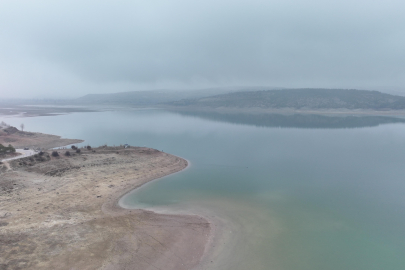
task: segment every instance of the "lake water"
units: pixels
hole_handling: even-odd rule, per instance
[[[256,116],[177,113],[151,109],[126,111],[79,113],[48,117],[16,118],[0,118],[10,124],[18,126],[23,122],[27,130],[60,135],[67,138],[77,138],[86,140],[85,144],[96,146],[104,144],[115,145],[127,143],[133,145],[150,147],[183,157],[191,162],[189,168],[181,172],[150,183],[125,197],[123,203],[139,207],[150,207],[180,209],[196,209],[218,217],[229,223],[226,232],[228,240],[216,247],[220,253],[207,269],[340,270],[344,269],[369,270],[404,270],[405,265],[405,126],[402,119],[382,118],[330,118],[298,116]]]

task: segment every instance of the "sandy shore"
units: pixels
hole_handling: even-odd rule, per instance
[[[105,147],[91,150],[82,150],[81,154],[64,155],[65,150],[60,150],[60,157],[52,157],[49,153],[12,161],[0,165],[0,255],[0,269],[191,269],[198,265],[204,253],[211,234],[211,224],[205,219],[196,215],[186,215],[158,214],[150,211],[124,209],[118,206],[118,200],[125,193],[147,182],[181,170],[187,167],[187,160],[152,149],[135,147],[127,149],[116,147]]]

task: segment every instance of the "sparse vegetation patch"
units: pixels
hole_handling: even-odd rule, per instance
[[[10,144],[6,147],[1,144],[0,145],[0,156],[3,155],[14,153],[16,152],[15,148]]]

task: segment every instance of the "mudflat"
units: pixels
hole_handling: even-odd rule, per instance
[[[70,155],[65,155],[67,150],[59,150],[59,157],[52,156],[51,151],[12,161],[0,165],[0,269],[191,269],[199,263],[210,235],[211,225],[206,219],[195,215],[173,215],[159,214],[149,211],[124,209],[117,205],[121,196],[133,189],[147,182],[184,169],[187,165],[187,160],[149,148],[133,147],[100,147],[95,149],[81,149],[81,153],[70,150]]]

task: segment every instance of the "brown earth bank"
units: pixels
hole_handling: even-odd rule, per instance
[[[149,181],[184,169],[187,165],[187,160],[152,149],[137,147],[102,147],[90,150],[82,149],[80,154],[70,150],[70,156],[65,155],[66,150],[59,150],[59,158],[45,152],[37,155],[0,164],[0,269],[159,269],[191,269],[198,264],[204,252],[211,229],[210,223],[202,217],[194,215],[175,215],[159,214],[149,211],[124,209],[118,206],[118,200],[125,193]]]
[[[6,146],[10,144],[16,148],[22,148],[26,147],[35,148],[48,149],[60,146],[68,145],[83,142],[83,140],[73,139],[64,139],[59,136],[47,134],[32,132],[27,132],[19,130],[17,128],[10,126],[0,126],[0,144]]]

